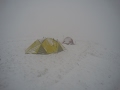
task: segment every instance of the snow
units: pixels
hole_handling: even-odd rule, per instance
[[[47,39],[47,40],[52,47],[54,44],[52,40],[51,39]]]
[[[0,90],[120,90],[120,42],[119,37],[120,39],[120,26],[119,9],[118,0],[111,1],[98,0],[64,1],[54,1],[20,0],[8,0],[4,1],[0,1],[0,62]],[[37,54],[25,54],[25,51],[29,45],[31,45],[35,40],[40,39],[44,37],[48,37],[58,39],[61,43],[66,36],[71,37],[75,43],[75,45],[65,45],[63,44],[66,50],[56,54],[43,55]]]

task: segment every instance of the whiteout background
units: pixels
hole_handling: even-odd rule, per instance
[[[120,1],[118,0],[79,0],[81,1],[75,0],[57,0],[33,0],[1,0],[0,3],[0,90],[119,90],[120,80],[120,34],[120,13],[119,9]],[[24,50],[37,39],[41,39],[43,37],[51,37],[57,39],[61,41],[68,36],[72,37],[76,44],[77,45],[70,46],[64,45],[67,50],[63,52],[57,54],[45,55],[26,55]]]

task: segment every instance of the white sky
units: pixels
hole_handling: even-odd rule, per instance
[[[54,37],[56,38],[70,36],[75,39],[96,41],[104,45],[108,45],[112,48],[113,46],[116,47],[120,46],[120,39],[119,41],[120,35],[120,24],[119,13],[119,9],[118,5],[119,1],[117,0],[111,1],[113,0],[79,0],[81,1],[75,0],[50,0],[52,1],[46,0],[3,0],[1,1],[0,26],[0,36],[1,40],[8,40],[16,39],[16,37],[18,37],[17,39],[23,39],[33,37],[37,38],[46,37]]]

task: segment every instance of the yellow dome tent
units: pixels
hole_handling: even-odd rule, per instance
[[[58,41],[55,40],[51,38],[46,38],[42,40],[37,40],[25,50],[25,54],[46,54],[57,53],[63,51],[65,49],[63,45]]]

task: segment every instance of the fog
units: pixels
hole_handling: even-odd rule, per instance
[[[14,41],[33,39],[35,40],[44,37],[48,37],[57,38],[61,40],[66,37],[68,36],[73,38],[73,40],[77,40],[90,41],[98,43],[103,46],[108,48],[109,50],[113,50],[118,53],[120,54],[120,5],[120,1],[118,0],[0,0],[0,43],[6,42],[9,41],[9,42]],[[0,47],[1,48],[5,48],[4,46]]]
[[[1,2],[1,11],[0,16],[1,20],[0,24],[1,29],[0,36],[4,39],[13,38],[16,36],[22,38],[34,36],[37,37],[50,36],[54,37],[56,36],[60,37],[65,36],[71,36],[71,37],[83,40],[96,40],[101,43],[105,43],[111,46],[112,46],[114,42],[114,45],[119,46],[120,42],[119,40],[120,36],[119,34],[120,32],[120,28],[119,11],[115,3],[119,3],[118,2],[110,0],[83,0],[79,1],[75,0],[75,1],[70,0],[60,1],[56,1],[52,0],[52,1],[47,0],[43,1],[42,0],[38,1],[39,0],[33,1],[29,1],[25,0],[21,1],[17,0],[4,0],[2,1]]]

